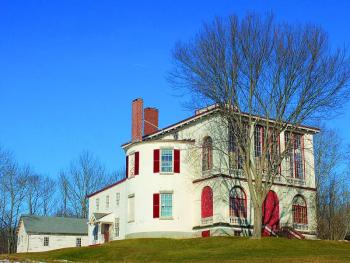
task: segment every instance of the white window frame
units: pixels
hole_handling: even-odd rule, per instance
[[[120,192],[116,193],[116,206],[119,206],[120,202],[120,193],[118,193]]]
[[[81,238],[76,238],[76,247],[81,247]]]
[[[174,196],[173,191],[160,191],[159,194],[160,194],[159,199],[159,218],[165,220],[171,220],[173,219],[174,207]],[[163,206],[162,201],[162,195],[166,195],[165,194],[171,195],[171,215],[169,216],[162,216],[162,210]]]
[[[109,209],[110,202],[109,198],[110,200],[109,195],[106,195],[106,201],[105,199],[106,203],[105,206],[106,204],[106,209]]]
[[[160,174],[173,174],[174,172],[174,148],[170,147],[164,147],[160,148],[160,157],[159,155],[160,163]],[[172,157],[171,171],[162,171],[163,165],[162,159],[162,155],[163,151],[171,151]]]
[[[132,178],[135,177],[135,153],[134,151],[132,152],[128,155],[128,178]]]
[[[100,204],[100,199],[98,198],[96,198],[96,205],[95,203],[96,207],[96,211],[99,212]]]
[[[135,194],[132,194],[128,196],[128,223],[134,222],[135,220]]]
[[[120,220],[118,216],[116,219],[115,217],[114,228],[114,234],[115,238],[119,238],[120,234]]]
[[[48,247],[49,245],[49,237],[47,236],[45,236],[43,242],[43,246]]]

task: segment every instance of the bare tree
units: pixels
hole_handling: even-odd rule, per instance
[[[213,23],[204,25],[201,31],[189,43],[178,43],[173,51],[174,68],[169,75],[169,80],[175,87],[185,89],[193,95],[193,100],[206,105],[216,104],[220,109],[221,123],[219,127],[226,130],[226,144],[231,139],[233,147],[229,151],[227,147],[223,148],[224,141],[216,142],[216,148],[228,157],[237,160],[235,156],[239,156],[248,185],[254,209],[254,225],[253,238],[260,238],[262,227],[262,205],[276,177],[281,175],[279,168],[284,160],[289,156],[295,144],[294,133],[299,130],[300,125],[332,113],[334,109],[338,109],[349,96],[348,86],[350,77],[349,58],[344,50],[332,50],[329,46],[327,34],[319,27],[311,25],[299,26],[275,23],[272,14],[263,17],[253,14],[249,14],[241,19],[235,16],[224,19],[217,18]],[[260,150],[253,149],[258,129],[266,131],[261,133],[263,143]],[[287,134],[287,143],[284,149],[279,150],[277,137],[281,134]]]
[[[344,239],[348,232],[350,221],[350,201],[349,190],[347,182],[349,177],[342,168],[344,166],[345,154],[342,148],[343,143],[335,131],[322,128],[322,132],[315,137],[314,147],[315,157],[315,166],[316,184],[318,192],[317,195],[317,209],[318,231],[318,236],[323,239],[328,239],[335,240]]]
[[[91,193],[105,186],[108,181],[104,166],[90,153],[85,150],[76,161],[72,161],[67,171],[61,173],[60,178],[61,195],[63,205],[62,212],[66,215],[71,210],[75,216],[87,218],[88,214],[88,205],[86,196]]]

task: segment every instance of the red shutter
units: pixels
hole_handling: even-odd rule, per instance
[[[160,151],[159,149],[155,149],[153,154],[153,158],[154,162],[153,163],[153,171],[154,173],[158,173],[160,169]]]
[[[129,156],[126,156],[126,178],[128,178],[129,174],[128,175],[129,169],[129,160],[128,162],[129,157],[128,159]]]
[[[207,231],[202,231],[202,236],[203,238],[210,237],[210,230],[205,230]]]
[[[174,151],[174,172],[176,173],[180,173],[180,150],[176,149]]]
[[[154,195],[153,193],[153,218],[159,218],[159,193],[155,193]]]
[[[135,162],[134,167],[135,175],[138,175],[139,173],[139,152],[135,152]]]

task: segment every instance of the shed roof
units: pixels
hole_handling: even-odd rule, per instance
[[[28,234],[57,234],[84,235],[88,235],[88,230],[87,219],[78,218],[60,217],[54,217],[31,215],[22,215],[21,218],[25,229]]]

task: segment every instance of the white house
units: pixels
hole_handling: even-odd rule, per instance
[[[89,195],[89,243],[94,244],[120,239],[148,237],[166,237],[181,238],[217,235],[250,235],[254,224],[254,217],[247,182],[238,164],[234,167],[234,173],[228,171],[225,158],[212,147],[218,136],[212,127],[217,128],[218,108],[214,106],[199,110],[191,117],[158,131],[158,110],[154,108],[143,108],[143,99],[135,99],[132,104],[132,141],[122,145],[126,155],[126,178],[116,183]],[[313,145],[313,135],[319,131],[317,128],[301,126],[295,134],[279,134],[280,146],[283,150],[284,142],[292,137],[294,141],[294,152],[283,163],[280,176],[276,178],[264,204],[264,233],[270,235],[282,227],[288,227],[299,231],[291,231],[292,235],[299,237],[313,237],[316,231],[315,208],[315,183]],[[256,139],[255,150],[261,149],[261,141]],[[262,127],[257,126],[255,137],[259,138]],[[229,136],[229,130],[219,127],[225,136]]]
[[[70,247],[79,247],[88,245],[88,228],[86,219],[61,217],[52,217],[29,215],[22,215],[19,224],[17,231],[17,253],[46,251]]]

